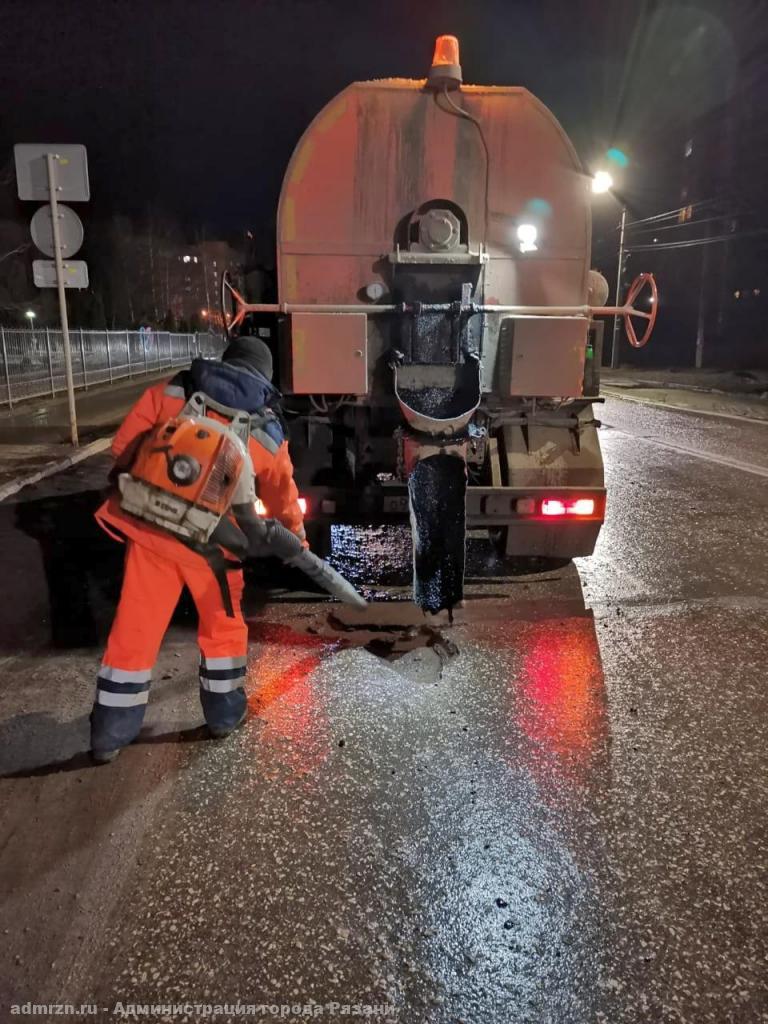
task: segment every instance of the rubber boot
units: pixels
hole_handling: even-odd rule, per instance
[[[209,732],[212,738],[219,739],[224,738],[238,728],[245,721],[247,713],[247,702],[244,687],[240,687],[225,693],[216,693],[200,688],[200,699]]]
[[[90,715],[91,736],[91,754],[94,761],[100,764],[114,761],[122,748],[133,742],[139,734],[143,721],[146,708],[146,704],[122,708],[105,706],[95,703]]]

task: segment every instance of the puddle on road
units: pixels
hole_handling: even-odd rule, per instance
[[[63,649],[98,645],[103,636],[116,601],[122,572],[123,549],[98,528],[92,516],[101,500],[101,491],[94,490],[57,494],[52,486],[44,491],[29,489],[35,495],[26,500],[4,504],[0,513],[0,535],[2,539],[4,580],[14,597],[0,608],[0,650],[16,653],[20,645],[44,642]]]

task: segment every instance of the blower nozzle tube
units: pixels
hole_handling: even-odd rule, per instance
[[[302,545],[300,539],[275,519],[264,519],[256,515],[251,506],[238,506],[234,511],[238,524],[247,537],[249,544],[249,553],[253,555],[273,554],[286,564],[301,570],[333,597],[360,610],[367,609],[367,602],[349,582],[327,563]]]

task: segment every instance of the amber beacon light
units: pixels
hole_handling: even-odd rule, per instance
[[[458,89],[462,82],[462,72],[459,54],[459,43],[457,37],[450,35],[441,35],[436,40],[433,58],[427,81],[427,87],[437,89]]]

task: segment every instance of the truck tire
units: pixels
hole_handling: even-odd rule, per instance
[[[325,558],[331,553],[332,545],[331,524],[324,522],[305,522],[305,530],[310,549],[316,555],[321,558]]]

